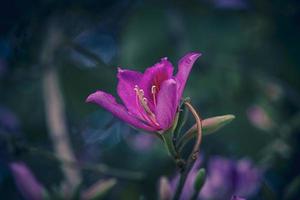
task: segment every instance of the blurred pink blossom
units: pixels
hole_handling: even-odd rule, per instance
[[[16,185],[19,190],[25,199],[30,200],[42,200],[43,198],[44,189],[42,185],[38,182],[32,173],[24,163],[20,162],[14,162],[10,164],[10,168],[12,172]]]
[[[256,127],[263,130],[270,130],[272,127],[273,129],[274,124],[270,117],[269,116],[266,112],[262,107],[257,105],[253,105],[247,109],[247,116],[251,123]]]
[[[153,146],[155,142],[155,137],[152,135],[148,134],[144,133],[146,134],[140,133],[142,134],[137,134],[130,137],[130,143],[136,150],[141,151],[146,151],[150,150]]]

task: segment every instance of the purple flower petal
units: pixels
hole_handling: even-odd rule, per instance
[[[247,200],[244,198],[242,198],[238,196],[234,195],[231,197],[231,200]]]
[[[217,156],[210,159],[208,166],[208,175],[205,183],[199,195],[204,199],[230,199],[231,195],[233,194],[244,197],[249,197],[257,192],[259,186],[260,178],[260,174],[258,169],[254,167],[252,163],[248,160],[241,160],[237,161],[231,160]]]
[[[141,81],[143,75],[142,73],[130,70],[124,70],[120,68],[118,68],[118,74],[117,76],[119,80],[118,84],[117,89],[118,94],[128,110],[129,111],[133,114],[137,116],[141,119],[142,119],[141,113],[138,108],[137,103],[136,97],[136,93],[134,89],[136,85],[139,85],[140,79]]]
[[[156,130],[152,127],[147,125],[140,120],[136,118],[127,111],[123,105],[117,103],[114,97],[111,95],[102,91],[98,91],[94,93],[93,93],[87,97],[86,102],[93,103],[95,103],[99,105],[110,112],[115,116],[126,122],[131,125],[139,129],[143,129],[147,131],[154,131]]]
[[[19,162],[15,162],[11,164],[10,163],[10,168],[14,177],[16,185],[21,193],[25,199],[30,200],[42,200],[43,198],[44,189],[42,185],[38,182],[34,176],[24,163]]]
[[[258,190],[260,185],[259,182],[260,182],[261,174],[260,170],[256,168],[255,167],[251,161],[247,159],[241,159],[243,160],[239,160],[236,164],[236,170],[238,175],[235,194],[247,197],[252,195],[250,194],[255,194]]]
[[[175,80],[174,79],[171,79],[164,81],[161,86],[161,88],[158,94],[157,100],[157,104],[155,112],[156,118],[157,116],[157,121],[162,129],[169,129],[172,124],[175,117],[176,112],[177,108],[177,84]]]
[[[197,58],[201,56],[201,54],[199,53],[192,52],[187,54],[182,58],[181,58],[178,64],[178,72],[176,75],[176,80],[178,83],[178,101],[180,101],[180,99],[182,96],[185,85],[188,78],[193,65]]]
[[[13,134],[11,133],[16,134],[18,133],[20,128],[20,124],[19,120],[12,111],[5,107],[1,106],[0,107],[0,133],[2,129],[4,133],[5,132],[8,133]]]
[[[142,79],[139,86],[144,90],[144,94],[145,96],[148,100],[148,104],[151,110],[154,111],[154,102],[152,90],[152,86],[156,85],[156,91],[158,92],[161,88],[161,86],[162,82],[166,80],[171,78],[173,74],[173,67],[171,63],[166,59],[168,58],[162,58],[160,62],[151,67],[150,67],[145,71]]]
[[[199,194],[198,199],[209,200],[213,199],[216,200],[222,200],[226,199],[237,200],[245,200],[245,198],[249,198],[256,193],[259,185],[261,175],[260,170],[253,165],[253,163],[246,159],[244,159],[237,161],[224,158],[224,157],[217,156],[210,158],[207,168],[208,173],[206,177],[205,183]],[[202,158],[198,159],[188,175],[180,199],[190,199],[193,192],[193,188],[196,175],[200,167],[201,163],[201,159]],[[174,193],[177,184],[179,180],[179,173],[171,180],[171,188]]]
[[[235,165],[234,161],[221,157],[217,156],[212,158],[211,158],[208,164],[208,175],[205,183],[200,193],[201,197],[205,199],[229,199],[232,194],[231,191],[234,190],[236,180],[235,171]]]

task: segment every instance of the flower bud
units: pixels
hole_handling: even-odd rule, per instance
[[[159,183],[159,199],[162,200],[170,200],[172,196],[171,188],[168,180],[166,177],[161,177]]]
[[[194,184],[194,188],[196,192],[199,192],[204,184],[205,182],[206,170],[203,168],[201,168],[198,172],[196,176],[196,178]]]
[[[232,121],[235,117],[234,115],[228,114],[229,115],[218,116],[209,118],[202,120],[202,126],[203,134],[206,135],[213,133],[217,131],[224,126]]]

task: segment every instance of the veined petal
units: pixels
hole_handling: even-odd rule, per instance
[[[168,58],[162,58],[160,62],[151,67],[150,67],[144,72],[143,77],[141,81],[139,86],[144,90],[145,97],[147,98],[149,103],[148,104],[151,110],[154,111],[154,102],[152,90],[152,86],[156,86],[157,93],[160,89],[162,82],[166,80],[171,78],[173,74],[173,67],[171,63],[166,59]]]
[[[93,93],[87,97],[86,102],[91,103],[95,103],[99,105],[110,112],[115,116],[133,126],[139,129],[143,129],[149,131],[154,131],[155,129],[147,125],[140,120],[136,118],[127,111],[123,105],[117,103],[114,97],[110,94],[106,93],[102,91],[98,91],[94,93]]]
[[[201,56],[201,53],[192,52],[187,54],[182,58],[181,58],[178,64],[178,72],[176,75],[176,80],[178,84],[178,91],[177,93],[178,97],[178,101],[179,103],[180,99],[182,96],[185,85],[188,78],[193,65],[197,59],[197,58]]]
[[[170,128],[173,122],[175,117],[178,104],[177,99],[177,84],[175,80],[173,79],[168,79],[162,83],[161,88],[158,94],[157,103],[156,110],[155,108],[155,113],[157,121],[162,129],[166,129]]]
[[[128,110],[129,111],[133,114],[137,116],[141,119],[141,114],[138,108],[136,100],[136,93],[134,90],[135,86],[138,85],[142,78],[142,73],[130,70],[124,70],[120,68],[118,68],[118,74],[117,76],[119,80],[118,84],[117,89],[118,94]]]

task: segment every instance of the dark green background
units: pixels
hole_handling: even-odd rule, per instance
[[[133,131],[124,132],[126,125],[122,124],[122,128],[107,133],[103,124],[110,115],[97,106],[85,104],[85,98],[92,92],[99,89],[116,94],[117,74],[117,66],[143,71],[166,55],[176,68],[178,60],[189,51],[199,51],[204,54],[195,64],[186,87],[185,96],[189,96],[204,118],[224,114],[234,114],[237,119],[216,134],[203,138],[202,151],[207,159],[211,155],[221,155],[236,159],[247,157],[253,160],[257,166],[266,169],[264,177],[277,197],[281,200],[290,184],[299,173],[299,132],[300,84],[299,80],[300,68],[300,25],[300,6],[298,0],[264,0],[240,1],[244,6],[217,7],[216,1],[203,0],[181,1],[129,1],[124,0],[116,1],[54,1],[2,1],[0,5],[0,47],[2,58],[7,64],[7,70],[0,80],[0,104],[10,109],[19,117],[23,136],[26,140],[26,145],[52,151],[52,145],[47,133],[42,88],[42,76],[44,68],[41,57],[46,50],[49,61],[58,71],[60,84],[66,107],[67,122],[75,153],[79,159],[89,162],[104,163],[114,167],[142,171],[148,175],[142,182],[121,181],[107,197],[111,199],[138,199],[141,194],[148,199],[155,199],[158,178],[162,175],[170,175],[174,173],[175,167],[164,151],[162,144],[158,141],[153,150],[143,151],[134,150],[127,141]],[[48,188],[58,185],[61,178],[58,163],[45,159],[41,160],[37,155],[20,156],[31,168],[40,181]],[[273,122],[274,127],[264,131],[254,126],[247,117],[247,110],[254,105],[262,107]],[[0,179],[0,199],[19,199],[12,178],[4,167]],[[52,52],[47,52],[51,35],[50,26],[54,26],[63,37]],[[87,171],[84,175],[84,187],[103,176]],[[277,99],[270,98],[268,85],[275,86],[280,91]],[[87,142],[90,133],[89,129],[100,130],[98,135],[92,135],[94,142]],[[260,193],[254,199],[264,199]],[[119,123],[117,119],[113,126]]]

